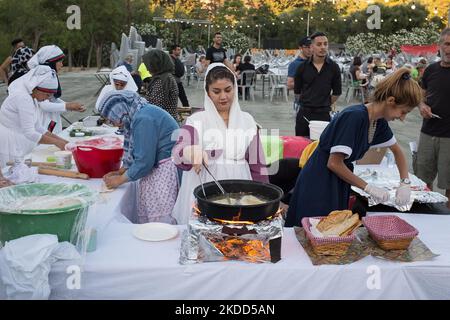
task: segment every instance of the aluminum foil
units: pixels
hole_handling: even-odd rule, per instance
[[[183,233],[180,256],[180,264],[186,265],[199,263],[237,260],[255,263],[271,263],[270,244],[271,240],[282,238],[283,234],[283,218],[280,216],[272,220],[263,221],[256,224],[245,225],[225,224],[216,223],[204,217],[196,217],[191,219],[188,225],[188,229]],[[235,250],[230,254],[230,250],[221,250],[218,248],[228,241],[228,245],[226,249],[230,249],[234,245]],[[251,252],[246,254],[243,246],[250,247]],[[256,245],[253,247],[248,245],[250,242]],[[228,229],[228,232],[224,233],[224,228]]]
[[[431,203],[440,203],[447,202],[448,198],[439,193],[435,192],[427,191],[427,184],[414,175],[410,174],[411,186],[412,190],[410,202],[404,206],[399,206],[395,204],[396,195],[396,191],[399,185],[400,177],[397,169],[395,168],[383,167],[383,169],[376,169],[355,167],[354,173],[366,182],[376,185],[378,187],[388,190],[390,197],[388,202],[381,203],[372,198],[371,196],[362,190],[356,187],[352,187],[352,190],[365,197],[368,199],[368,203],[370,207],[381,204],[392,207],[401,212],[407,212],[411,209],[414,202],[430,204]]]

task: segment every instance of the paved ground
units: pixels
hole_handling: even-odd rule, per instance
[[[268,96],[263,99],[261,91],[257,91],[255,101],[251,101],[241,102],[242,109],[252,114],[258,123],[266,129],[279,129],[281,135],[293,135],[295,131],[295,118],[292,110],[293,100],[293,95],[291,92],[288,103],[281,97],[275,97],[274,101],[270,102]],[[98,80],[94,76],[95,71],[82,71],[84,72],[63,73],[60,78],[63,91],[63,99],[66,101],[78,101],[85,104],[88,108],[85,114],[73,113],[69,113],[65,115],[70,121],[75,121],[92,114],[96,99],[96,94],[100,87]],[[407,118],[404,122],[397,121],[390,124],[407,157],[411,167],[411,158],[409,148],[409,142],[417,140],[420,131],[421,123],[421,116],[416,108]],[[192,83],[188,86],[185,85],[188,97],[192,106],[203,106],[203,88],[197,89],[197,83]],[[357,103],[355,100],[347,103],[342,96],[338,103],[338,109],[342,110],[346,106]],[[6,94],[6,88],[0,84],[0,102],[2,102]]]

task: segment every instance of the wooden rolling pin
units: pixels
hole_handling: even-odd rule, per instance
[[[25,162],[26,165],[30,166],[31,163],[31,167],[56,167],[56,163],[38,162]],[[9,162],[8,161],[7,166],[13,166],[14,164],[14,162]]]
[[[91,178],[86,174],[85,174],[68,170],[61,169],[50,167],[43,166],[38,168],[38,174],[47,175],[76,179],[88,180]]]

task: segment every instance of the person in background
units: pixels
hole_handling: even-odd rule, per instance
[[[214,42],[212,46],[206,50],[206,60],[207,66],[208,66],[213,63],[222,63],[226,65],[230,70],[234,70],[233,64],[229,61],[226,54],[227,50],[222,47],[223,38],[221,33],[217,32],[214,36],[213,42]]]
[[[8,75],[13,58],[13,57],[17,51],[18,50],[25,47],[25,44],[23,40],[19,38],[20,39],[16,39],[11,42],[12,50],[11,54],[4,61],[0,66],[0,80],[3,80],[4,84],[8,84]]]
[[[418,80],[420,84],[423,77],[424,72],[427,67],[428,63],[426,59],[425,58],[421,58],[417,64],[416,68],[418,71],[419,75]]]
[[[125,66],[132,76],[135,82],[139,89],[139,93],[142,87],[142,80],[140,75],[138,71],[134,71],[133,67],[134,57],[132,54],[128,54],[123,61],[119,62],[116,67]]]
[[[305,37],[299,40],[299,48],[300,52],[296,59],[292,62],[289,65],[288,69],[288,73],[287,84],[288,90],[293,90],[294,88],[295,80],[294,82],[296,72],[298,68],[301,63],[307,60],[312,57],[311,44],[311,40],[309,37]]]
[[[173,61],[174,65],[174,74],[173,74],[177,83],[178,89],[179,98],[182,104],[183,109],[184,108],[190,108],[189,102],[183,85],[182,78],[184,76],[185,72],[185,67],[183,63],[180,59],[181,54],[182,50],[180,46],[175,44],[171,46],[170,51],[171,57]]]
[[[178,171],[171,158],[172,149],[175,143],[172,136],[179,127],[175,120],[165,111],[158,107],[151,105],[136,92],[123,90],[108,92],[100,104],[100,115],[116,126],[122,127],[124,131],[124,145],[125,153],[123,161],[123,168],[118,171],[107,174],[104,178],[105,185],[109,188],[114,189],[128,182],[138,182],[137,207],[138,224],[153,222],[159,222],[172,224],[176,222],[171,215],[178,194]]]
[[[58,74],[63,69],[63,60],[66,58],[63,52],[57,45],[49,45],[41,48],[28,62],[28,66],[30,70],[40,65],[45,65],[56,71],[58,82],[58,88],[56,93],[47,100],[40,102],[39,105],[41,112],[40,120],[43,127],[51,130],[51,123],[57,123],[52,132],[56,134],[62,132],[62,123],[61,114],[67,111],[73,111],[82,113],[86,111],[86,109],[81,103],[75,102],[67,103],[59,98],[62,96],[62,90],[59,79]]]
[[[416,175],[421,179],[426,182],[429,188],[433,189],[434,179],[438,178],[437,184],[440,189],[446,190],[446,196],[450,199],[450,89],[450,28],[445,28],[440,35],[439,50],[442,61],[431,64],[427,67],[423,75],[421,84],[424,91],[425,100],[420,104],[420,112],[423,118],[424,118],[419,141],[416,164]],[[446,206],[450,209],[450,200]]]
[[[234,69],[233,70],[237,71],[239,66],[242,62],[242,55],[238,53],[238,54],[235,55],[233,59],[233,65]]]
[[[201,55],[198,60],[198,61],[195,66],[197,75],[202,77],[206,73],[207,65],[206,61],[206,57],[205,55]]]
[[[391,71],[395,71],[396,70],[396,66],[393,60],[393,58],[394,57],[390,56],[386,59],[386,69]]]
[[[400,206],[405,206],[411,202],[411,192],[407,161],[387,122],[397,120],[403,121],[408,113],[418,106],[422,99],[422,92],[417,82],[411,79],[410,72],[407,68],[403,68],[385,78],[376,88],[370,103],[347,107],[334,118],[322,135],[317,147],[301,171],[296,184],[287,214],[286,227],[301,226],[301,220],[305,217],[326,216],[336,210],[348,210],[351,185],[363,190],[379,203],[386,203],[389,199],[389,194],[387,190],[366,182],[353,173],[353,163],[363,157],[370,148],[389,147],[394,154],[400,176],[399,186],[396,192],[395,203]]]
[[[297,116],[296,123],[296,136],[310,136],[309,121],[319,120],[320,121],[330,121],[330,111],[338,99],[342,92],[341,70],[337,64],[328,55],[328,38],[323,32],[316,32],[311,37],[312,57],[306,61],[302,62],[297,69],[295,77],[295,83],[294,88],[297,102],[300,106]]]
[[[146,54],[142,58],[148,70],[151,72],[152,76],[145,92],[144,96],[150,104],[155,105],[163,109],[167,112],[178,122],[180,122],[179,115],[177,110],[178,102],[178,86],[173,75],[174,69],[174,65],[173,61],[169,55],[163,51],[158,49],[152,49]]]
[[[8,87],[13,82],[28,72],[29,70],[27,63],[33,57],[34,53],[34,52],[31,48],[25,47],[23,47],[18,49],[15,53],[12,58],[11,67],[11,72],[12,74],[8,81]]]
[[[368,75],[363,73],[363,72],[361,68],[362,62],[361,57],[357,56],[355,56],[353,60],[353,63],[349,70],[351,74],[354,81],[364,85],[367,81]]]
[[[258,127],[255,121],[251,115],[241,110],[239,103],[237,91],[237,80],[232,70],[221,64],[210,64],[206,73],[205,88],[205,111],[196,113],[187,119],[186,125],[182,127],[178,141],[172,153],[178,167],[184,171],[180,190],[173,214],[178,224],[187,224],[191,216],[194,199],[193,191],[200,183],[200,179],[205,183],[213,180],[202,168],[202,163],[208,164],[209,169],[218,180],[236,179],[251,180],[265,182],[269,181],[266,170],[264,153],[261,145]]]
[[[110,85],[106,85],[102,90],[97,100],[95,108],[98,111],[102,100],[106,95],[108,93],[115,90],[119,91],[120,90],[125,90],[134,92],[138,92],[138,88],[133,79],[131,75],[128,71],[124,65],[113,70],[110,74]]]
[[[53,144],[63,151],[68,142],[44,128],[38,120],[39,114],[39,110],[38,103],[42,102],[50,98],[57,92],[58,86],[58,79],[55,71],[47,66],[37,66],[12,84],[8,90],[9,95],[4,101],[0,109],[0,169],[5,167],[8,162],[17,160],[22,161],[25,156],[31,153],[34,148],[39,144]]]
[[[142,62],[139,67],[138,70],[140,76],[144,86],[148,86],[148,84],[150,81],[152,76],[150,72],[148,70],[144,62]]]
[[[367,61],[362,65],[362,70],[364,74],[371,75],[373,73],[373,69],[375,65],[373,57],[369,57]]]
[[[240,63],[236,69],[236,73],[240,76],[241,80],[238,80],[238,84],[246,85],[247,84],[247,80],[245,76],[241,74],[245,71],[255,71],[255,67],[256,66],[251,63],[251,56],[245,56],[244,59],[244,63]],[[246,88],[246,93],[245,91],[246,98],[248,101],[250,92],[250,88]],[[242,92],[239,93],[242,94]]]

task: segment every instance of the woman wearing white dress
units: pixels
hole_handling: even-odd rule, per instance
[[[67,141],[49,132],[38,123],[39,111],[38,103],[48,100],[57,91],[58,83],[56,73],[49,66],[38,66],[14,82],[9,89],[9,95],[3,103],[0,109],[0,168],[5,167],[7,162],[11,161],[22,160],[27,155],[39,144],[52,144],[64,151]]]
[[[200,178],[204,183],[213,180],[202,168],[202,162],[207,163],[212,174],[219,180],[237,179],[242,180],[253,180],[268,183],[268,177],[265,165],[265,159],[256,122],[251,115],[241,110],[239,103],[237,89],[237,83],[234,73],[223,64],[219,63],[210,64],[206,73],[205,86],[205,111],[196,113],[187,119],[186,125],[182,127],[177,143],[173,150],[173,156],[178,168],[184,170],[181,187],[172,216],[176,219],[178,224],[187,224],[191,215],[195,199],[193,193],[194,189],[200,185]]]
[[[60,99],[62,92],[58,78],[58,88],[55,94],[47,100],[38,104],[41,110],[40,121],[41,125],[47,129],[53,120],[56,124],[53,133],[57,134],[62,131],[62,126],[61,113],[69,111],[83,112],[87,110],[85,108],[81,103],[73,102],[66,103],[66,102]],[[28,64],[29,69],[32,69],[40,65],[44,65],[48,66],[58,74],[64,66],[63,63],[65,56],[62,50],[55,45],[51,45],[42,47],[30,60]]]
[[[125,66],[120,66],[112,71],[110,74],[110,85],[106,85],[102,90],[97,100],[96,105],[96,110],[99,111],[101,102],[104,97],[110,92],[116,90],[125,90],[134,92],[138,92],[138,88],[132,76]]]

